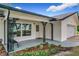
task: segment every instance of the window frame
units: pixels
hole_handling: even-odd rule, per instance
[[[14,33],[16,37],[21,37],[21,27],[21,23],[16,23],[15,24],[14,29],[15,27],[14,31],[15,29]],[[20,28],[17,28],[17,24],[19,24],[19,26]],[[20,34],[18,34],[19,31]],[[18,31],[18,29],[19,29],[19,30]]]
[[[21,25],[23,26],[24,24],[26,28],[24,30],[23,27],[22,28],[21,32],[22,30],[22,36],[31,36],[31,34],[32,24],[28,24],[24,23]],[[27,25],[29,25],[29,29],[27,31]],[[24,31],[24,32],[23,33],[23,31]],[[29,32],[28,33],[28,31],[29,31]]]

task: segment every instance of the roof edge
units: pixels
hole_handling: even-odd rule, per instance
[[[58,20],[63,20],[77,13],[78,12],[75,12],[61,19]]]
[[[16,11],[29,14],[35,15],[43,17],[52,18],[52,17],[47,16],[35,13],[23,10],[19,9],[13,7],[0,4],[0,8],[2,8],[10,10]]]

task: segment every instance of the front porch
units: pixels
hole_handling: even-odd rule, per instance
[[[39,45],[45,42],[43,42],[43,39],[42,39],[35,39],[31,40],[27,40],[20,42],[19,43],[19,48],[16,43],[15,45],[14,43],[14,51],[16,51],[28,48]],[[47,43],[48,42],[49,44],[53,44],[59,46],[57,45],[61,45],[63,47],[72,47],[79,46],[79,40],[76,40],[74,36],[74,40],[75,41],[71,41],[73,40],[71,37],[72,40],[69,40],[69,39],[65,41],[61,42],[49,39],[45,39]],[[78,35],[77,38],[78,37],[79,37]],[[78,39],[79,39],[79,38],[78,38]]]
[[[28,40],[17,43],[19,44],[19,48],[15,42],[14,46],[14,51],[16,51],[28,48],[33,47],[38,45],[43,44],[43,39],[35,39],[31,40]],[[60,45],[61,45],[61,42],[55,41],[50,40],[52,39],[46,39],[46,42],[50,43],[48,44]]]

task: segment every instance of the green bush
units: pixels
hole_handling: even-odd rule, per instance
[[[77,30],[79,33],[79,26],[77,26]]]
[[[58,53],[60,50],[58,46],[53,45],[49,45],[49,55],[52,55]]]
[[[30,52],[18,54],[14,54],[17,56],[48,56],[48,50],[38,50],[40,51]]]
[[[59,52],[58,48],[54,48],[52,49],[51,49],[50,53],[53,54],[55,54]]]

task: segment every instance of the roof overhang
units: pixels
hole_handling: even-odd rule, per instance
[[[54,18],[49,21],[57,20],[55,21],[63,20],[77,13],[78,12],[73,12],[75,13],[72,13],[60,19],[58,18]]]
[[[43,17],[48,18],[49,22],[50,20],[51,19],[53,20],[51,21],[56,21],[56,19],[55,18],[43,15],[31,12],[20,9],[19,9],[12,7],[0,4],[0,8],[7,9],[8,10],[20,12],[33,15]]]
[[[58,20],[63,20],[77,13],[78,12],[75,12],[61,19]]]
[[[50,21],[57,21],[57,19],[55,18],[50,18],[49,22]]]

